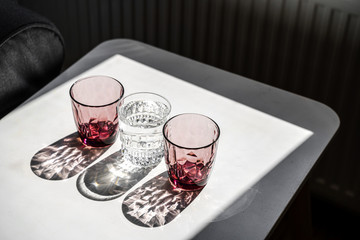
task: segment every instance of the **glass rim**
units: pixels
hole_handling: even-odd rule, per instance
[[[79,104],[86,107],[92,107],[96,108],[99,107],[104,107],[112,105],[117,102],[118,102],[123,98],[125,91],[124,86],[116,79],[112,77],[104,75],[96,75],[92,76],[86,77],[79,79],[73,83],[69,90],[69,94],[72,100],[78,104]],[[93,78],[98,78],[96,77],[108,78],[113,80],[119,84],[122,90],[120,97],[113,101],[109,103],[100,105],[91,105],[82,103],[75,99],[72,94],[72,90],[75,85],[80,82],[86,80]]]
[[[174,116],[167,120],[164,125],[163,128],[162,133],[163,131],[163,137],[164,137],[166,141],[179,148],[186,149],[196,150],[206,148],[214,144],[219,140],[220,134],[220,128],[218,124],[211,118],[203,114],[195,113],[182,113]],[[184,116],[182,115],[196,115],[201,116],[208,119],[212,122],[213,122],[218,132],[216,139],[214,140],[210,143],[206,145],[199,147],[188,147],[177,144],[170,140],[165,134],[165,129],[169,122],[173,119],[180,116]]]
[[[159,97],[164,100],[167,104],[169,108],[169,110],[166,116],[167,117],[170,113],[172,109],[172,106],[169,100],[163,96],[157,93],[151,92],[134,92],[136,93],[132,93],[128,95],[121,99],[122,103],[123,102],[129,98],[130,97],[142,94],[147,94]],[[121,115],[121,112],[120,111],[124,105],[122,104],[120,107],[119,111],[119,115]]]
[[[157,93],[152,92],[148,92],[144,91],[146,92],[135,92],[128,95],[123,98],[122,101],[124,101],[129,98],[134,96],[142,94],[146,94],[155,96],[159,97],[164,100],[165,100],[165,101],[168,105],[170,107],[169,112],[171,111],[171,104],[169,100],[163,96]]]

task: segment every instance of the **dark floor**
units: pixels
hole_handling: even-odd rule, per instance
[[[360,240],[360,213],[348,209],[350,208],[341,207],[341,205],[330,202],[328,198],[322,198],[313,194],[311,196],[305,186],[305,189],[300,192],[291,204],[276,226],[266,239],[271,240],[347,240],[349,239]]]
[[[312,220],[313,232],[314,240],[332,240],[355,239],[360,239],[360,214],[357,214],[347,209],[340,207],[336,205],[320,199],[321,198],[312,197],[311,201],[312,215]]]

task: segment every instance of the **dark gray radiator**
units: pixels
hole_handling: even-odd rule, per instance
[[[360,7],[359,1],[351,0],[344,1],[336,0],[54,0],[50,1],[36,0],[19,0],[19,2],[43,14],[55,22],[62,32],[67,45],[67,66],[102,41],[113,38],[132,38],[256,80],[300,94],[324,103],[333,108],[341,117],[341,128],[314,173],[313,188],[316,193],[335,199],[341,203],[360,211],[358,204],[360,200],[360,159],[357,150],[360,146]]]

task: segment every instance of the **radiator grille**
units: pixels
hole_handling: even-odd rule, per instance
[[[63,33],[67,46],[67,66],[102,41],[113,38],[132,38],[241,75],[309,97],[324,103],[331,107],[339,114],[342,124],[337,136],[328,150],[315,173],[315,183],[321,191],[343,197],[344,201],[360,201],[360,163],[357,149],[360,145],[360,65],[360,5],[354,1],[316,0],[99,0],[64,0],[42,1],[38,0],[28,1],[20,1],[53,20]]]

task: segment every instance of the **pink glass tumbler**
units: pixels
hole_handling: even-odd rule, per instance
[[[173,186],[182,190],[197,190],[201,189],[206,185],[212,169],[213,168],[220,134],[220,129],[216,122],[204,115],[192,113],[188,113],[175,116],[167,121],[164,125],[163,129],[163,133],[165,140],[165,161],[167,166],[169,178],[170,181]]]
[[[94,76],[82,79],[81,79],[74,83],[70,89],[70,93],[74,118],[80,138],[84,144],[95,147],[102,147],[113,144],[116,141],[119,129],[118,110],[121,98],[124,94],[124,89],[121,83],[115,79],[107,76]]]

